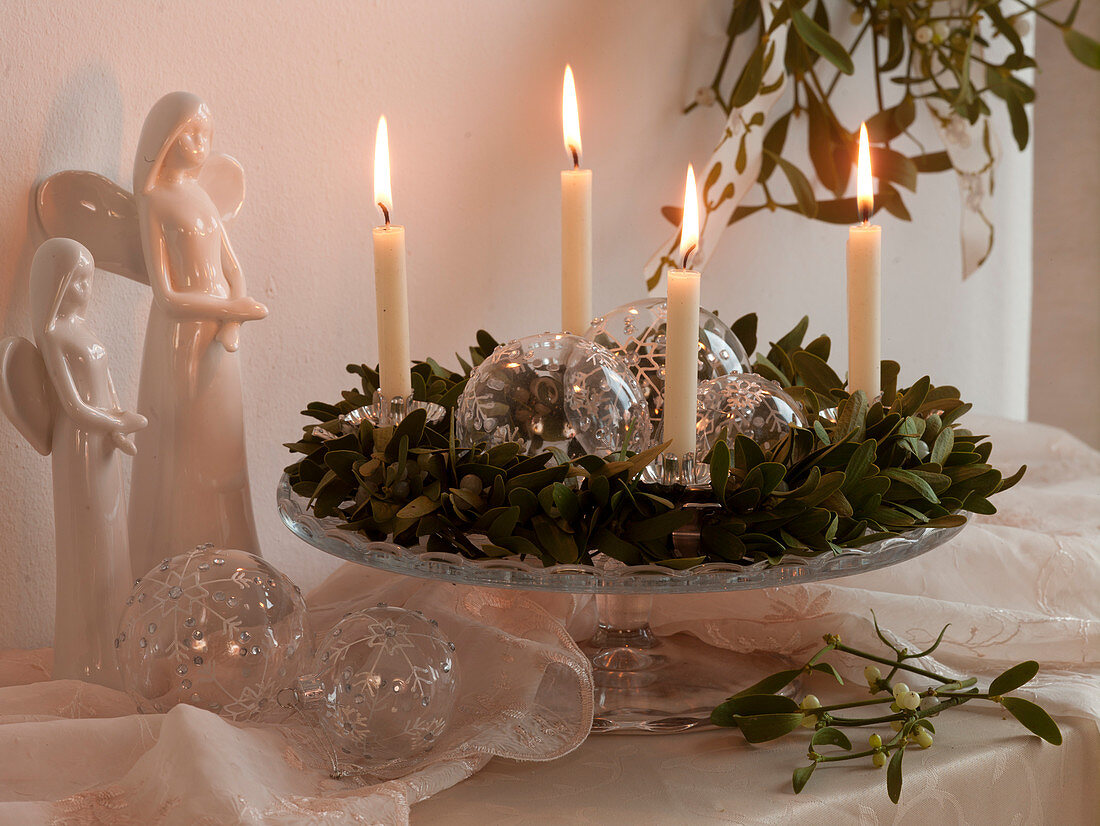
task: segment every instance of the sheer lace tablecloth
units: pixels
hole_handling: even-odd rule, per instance
[[[874,647],[869,610],[899,639],[926,645],[945,622],[954,623],[937,655],[942,665],[989,678],[1013,663],[1034,657],[1045,667],[1022,695],[1036,697],[1057,717],[1066,741],[1061,748],[1045,744],[994,712],[963,709],[944,718],[932,750],[907,755],[903,804],[895,809],[886,798],[884,775],[868,767],[823,769],[797,798],[790,791],[790,771],[804,758],[804,740],[749,747],[733,732],[719,731],[657,737],[599,736],[582,743],[591,713],[591,676],[567,632],[582,640],[594,626],[592,598],[476,589],[398,578],[346,565],[309,597],[316,630],[323,630],[352,606],[379,601],[425,609],[459,645],[461,716],[426,764],[401,777],[380,782],[330,780],[302,732],[289,726],[234,726],[207,712],[181,705],[165,715],[138,715],[124,694],[70,681],[47,682],[49,652],[0,652],[0,824],[405,823],[412,808],[412,823],[664,824],[669,823],[1097,823],[1100,793],[1100,455],[1057,429],[976,419],[996,440],[994,462],[1010,472],[1025,461],[1032,467],[1020,486],[997,498],[998,515],[978,518],[947,546],[891,569],[815,585],[718,595],[662,597],[655,600],[654,623],[664,632],[685,631],[737,651],[777,651],[799,659],[819,646],[822,633],[837,632],[856,647]],[[861,667],[836,657],[845,676],[857,677]]]
[[[116,826],[259,824],[406,824],[410,805],[473,775],[494,756],[541,762],[563,756],[583,742],[592,721],[592,685],[589,664],[554,615],[522,594],[395,578],[358,568],[351,577],[338,572],[307,598],[315,631],[326,630],[348,610],[381,602],[423,610],[455,644],[459,683],[455,715],[430,754],[388,779],[333,780],[309,730],[293,725],[236,726],[207,711],[181,705],[164,714],[138,715],[126,694],[73,680],[48,682],[50,651],[0,651],[0,824],[110,824]]]

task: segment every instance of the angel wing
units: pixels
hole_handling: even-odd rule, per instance
[[[216,207],[223,222],[230,222],[238,213],[243,203],[245,192],[244,172],[241,164],[229,155],[214,153],[205,162],[199,173],[199,183],[207,192]]]
[[[38,217],[48,237],[68,237],[80,242],[90,251],[98,267],[124,276],[144,284],[149,283],[143,255],[136,205],[132,195],[105,177],[88,171],[64,171],[49,177],[39,185],[36,201]]]
[[[0,341],[0,409],[34,448],[42,455],[49,455],[52,449],[52,437],[57,403],[40,353],[33,343],[23,337],[9,337]]]
[[[40,223],[48,236],[72,238],[87,247],[99,268],[114,272],[144,284],[149,283],[142,246],[136,203],[132,195],[105,177],[88,171],[64,171],[47,178],[38,188],[36,203]],[[212,154],[199,172],[199,183],[208,192],[224,223],[232,220],[240,210],[244,197],[244,174],[241,165],[229,155]]]

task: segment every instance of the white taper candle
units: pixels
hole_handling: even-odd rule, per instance
[[[663,439],[673,441],[668,450],[679,456],[696,453],[696,437],[699,343],[700,274],[687,268],[688,262],[698,243],[698,203],[693,168],[689,164],[685,192],[685,201],[680,253],[684,269],[670,269],[667,278],[667,307]]]
[[[847,272],[849,359],[848,384],[850,393],[861,389],[872,400],[880,394],[881,328],[881,227],[869,223],[873,202],[869,148],[865,125],[861,125],[857,168],[857,199],[862,224],[850,228],[847,246]]]
[[[592,174],[590,170],[580,168],[581,143],[575,85],[571,67],[566,65],[563,85],[563,133],[565,146],[573,162],[574,169],[561,172],[561,327],[563,331],[581,335],[588,329],[592,318],[591,299],[592,271],[592,210],[591,206]]]
[[[379,354],[380,390],[385,399],[408,396],[412,393],[406,265],[405,227],[390,224],[392,201],[390,178],[387,123],[384,116],[379,119],[375,151],[375,201],[383,213],[386,225],[373,228],[373,246],[377,319],[377,338]]]

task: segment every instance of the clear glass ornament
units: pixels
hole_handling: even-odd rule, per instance
[[[575,335],[545,333],[502,344],[474,370],[455,410],[456,439],[464,447],[484,443],[491,447],[510,442],[521,444],[527,456],[549,450],[573,458],[590,453],[604,455],[626,449],[641,452],[650,444],[651,428],[642,389],[633,375],[618,358],[599,345]]]
[[[137,581],[123,609],[115,645],[123,686],[142,712],[165,712],[179,703],[194,705],[240,722],[284,716],[276,701],[278,691],[298,678],[311,663],[311,638],[306,607],[298,586],[263,559],[250,553],[205,545],[162,562]]]
[[[653,297],[625,304],[594,320],[585,337],[601,345],[622,359],[641,385],[648,406],[654,442],[661,442],[661,419],[663,407],[665,359],[665,332],[667,316],[667,300],[662,297]],[[698,375],[701,382],[727,375],[750,371],[749,362],[743,347],[728,325],[711,312],[700,310]]]
[[[808,426],[808,422],[800,404],[786,392],[779,384],[755,374],[745,373],[724,376],[701,383],[698,390],[697,457],[703,457],[724,433],[729,443],[737,433],[748,436],[765,449],[774,448],[787,433],[791,425]]]
[[[314,710],[338,757],[366,767],[392,761],[412,758],[431,750],[451,720],[457,687],[455,645],[442,634],[437,623],[417,611],[380,604],[374,608],[350,612],[337,623],[318,646],[313,679],[299,681],[298,697],[303,698],[303,685],[317,684],[314,701],[303,700],[303,708]]]

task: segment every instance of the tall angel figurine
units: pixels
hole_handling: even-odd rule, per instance
[[[113,646],[118,617],[132,583],[120,451],[133,455],[136,448],[129,435],[147,425],[144,416],[122,410],[108,368],[104,348],[85,319],[95,266],[89,252],[75,240],[57,238],[46,241],[36,252],[31,267],[30,298],[34,343],[16,336],[0,340],[0,408],[39,452],[52,457],[56,552],[56,611],[53,677],[80,679],[120,688]]]
[[[192,93],[174,92],[160,99],[147,115],[137,147],[131,195],[104,177],[88,172],[61,172],[44,181],[38,192],[38,215],[48,234],[74,236],[92,248],[100,267],[151,285],[153,295],[144,348],[138,410],[149,418],[149,427],[138,435],[130,498],[130,546],[134,570],[139,576],[165,558],[206,542],[259,553],[252,510],[246,456],[238,345],[241,323],[266,318],[267,308],[247,295],[243,276],[225,229],[244,201],[244,183],[242,167],[229,156],[211,153],[212,119],[208,106]]]

